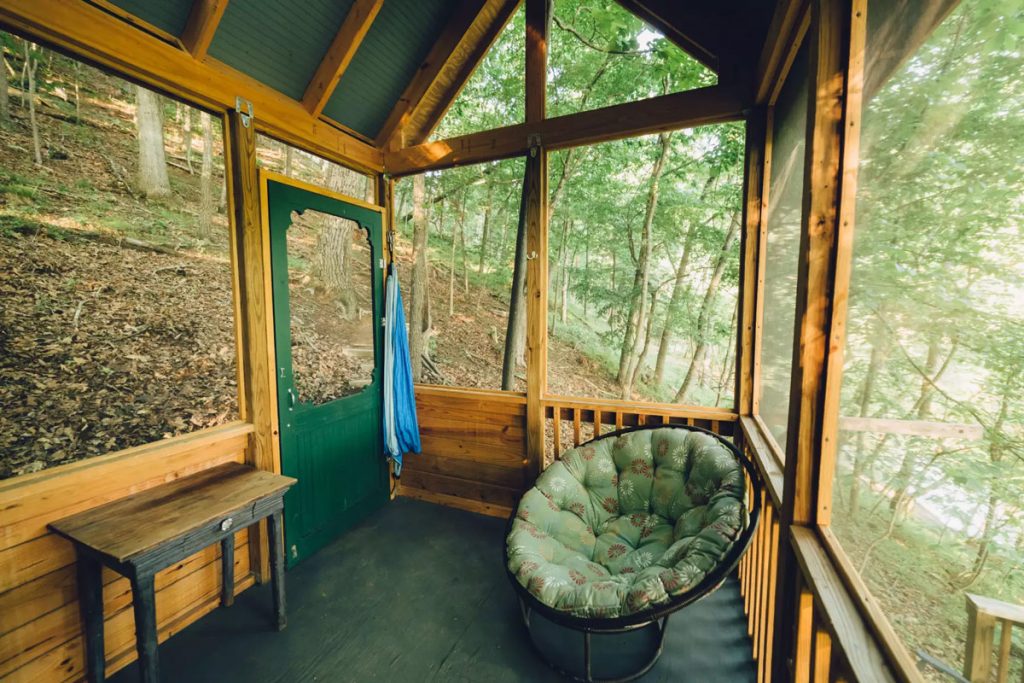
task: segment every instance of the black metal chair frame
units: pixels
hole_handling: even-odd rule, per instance
[[[690,590],[657,607],[630,615],[612,618],[596,618],[580,617],[554,608],[542,602],[522,586],[508,567],[507,548],[502,548],[506,574],[517,593],[525,626],[530,632],[530,617],[535,611],[553,623],[583,633],[583,669],[585,677],[581,678],[553,664],[548,657],[535,646],[542,659],[563,676],[588,683],[626,683],[644,675],[656,664],[662,652],[669,617],[675,612],[694,603],[716,590],[735,569],[751,542],[760,519],[763,483],[757,467],[732,443],[723,437],[703,428],[686,425],[661,424],[633,427],[603,434],[577,447],[581,447],[598,441],[644,430],[672,428],[704,433],[716,438],[732,452],[746,472],[753,500],[749,502],[746,527],[720,563],[699,583]],[[624,677],[597,679],[592,677],[591,634],[614,634],[630,632],[647,627],[660,621],[657,648],[648,662],[639,670]],[[515,509],[507,521],[503,545],[511,530],[516,515]]]

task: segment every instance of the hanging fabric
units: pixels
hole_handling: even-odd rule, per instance
[[[405,319],[398,280],[397,265],[393,262],[388,265],[388,272],[385,291],[386,310],[385,317],[384,400],[384,437],[387,454],[393,462],[394,473],[397,478],[401,473],[403,453],[410,452],[419,453],[421,448]]]

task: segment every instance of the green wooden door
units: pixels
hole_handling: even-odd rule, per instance
[[[299,480],[285,497],[285,541],[289,566],[307,557],[388,499],[388,480],[381,433],[383,360],[381,242],[381,212],[270,178],[265,182],[270,240],[282,472]]]

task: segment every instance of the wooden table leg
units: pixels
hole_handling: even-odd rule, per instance
[[[271,579],[274,609],[277,630],[282,630],[286,627],[287,621],[286,612],[284,566],[284,547],[282,511],[277,509],[268,519],[267,527],[271,558]]]
[[[234,535],[224,538],[221,542],[221,556],[222,578],[221,605],[225,607],[229,607],[233,604],[234,598]]]
[[[136,630],[136,643],[139,660],[140,678],[143,683],[159,683],[159,667],[154,578],[153,574],[134,575],[131,580],[133,595],[133,607]]]
[[[87,678],[90,683],[103,683],[105,679],[105,658],[102,578],[102,566],[97,560],[83,552],[78,552],[76,565],[77,571],[78,597],[85,640],[85,663]]]

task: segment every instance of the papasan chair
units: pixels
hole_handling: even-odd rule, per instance
[[[708,431],[680,424],[635,427],[603,435],[569,451],[544,471],[522,498],[509,522],[506,537],[506,571],[519,596],[524,621],[534,646],[551,667],[575,680],[613,682],[633,680],[651,670],[661,653],[669,615],[711,593],[732,573],[751,540],[760,516],[761,480],[755,467],[731,442]]]

